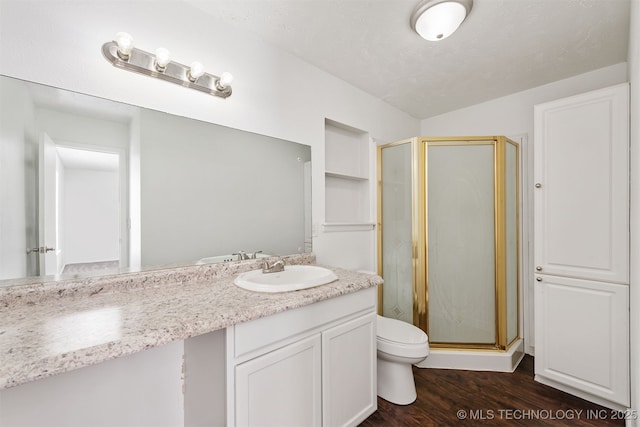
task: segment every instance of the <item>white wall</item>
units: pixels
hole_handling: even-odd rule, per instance
[[[104,118],[98,119],[61,111],[43,108],[37,108],[37,123],[39,130],[46,132],[56,144],[61,144],[69,146],[108,148],[127,150],[129,145],[129,124],[125,122],[110,120]]]
[[[577,94],[627,81],[627,63],[621,63],[590,72],[510,95],[448,113],[424,119],[421,123],[421,136],[492,135],[512,135],[527,134],[533,142],[533,105]]]
[[[631,264],[630,288],[631,322],[630,332],[631,336],[631,405],[636,415],[640,414],[640,0],[631,1],[629,57],[628,55],[629,70],[631,113],[630,127],[631,143],[630,161],[631,179]],[[634,426],[640,426],[640,419],[635,419]]]
[[[83,169],[65,168],[64,177],[64,192],[62,217],[66,220],[62,237],[64,264],[118,260],[120,256],[119,250],[120,238],[120,225],[119,174],[117,170],[108,171]]]
[[[348,84],[261,41],[251,34],[241,32],[222,22],[217,22],[191,6],[176,0],[157,2],[129,1],[124,9],[117,0],[74,1],[0,0],[0,51],[4,52],[0,66],[0,74],[25,79],[254,132],[312,146],[313,223],[324,223],[324,126],[325,117],[365,131],[375,138],[384,141],[392,141],[416,134],[419,129],[419,121]],[[132,34],[140,48],[152,52],[157,46],[165,46],[172,52],[176,61],[184,63],[199,59],[215,75],[227,70],[234,74],[233,95],[225,100],[161,81],[114,68],[102,56],[100,50],[103,43],[111,40],[117,31],[126,31]],[[320,261],[327,255],[346,260],[352,250],[369,252],[366,256],[371,258],[370,239],[366,245],[313,244]],[[349,242],[360,237],[344,235],[340,240]]]

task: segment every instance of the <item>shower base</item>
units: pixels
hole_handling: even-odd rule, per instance
[[[505,351],[487,350],[469,350],[431,349],[428,357],[423,361],[415,365],[420,368],[455,369],[479,371],[513,372],[517,367],[524,356],[524,344],[522,339],[519,339]]]

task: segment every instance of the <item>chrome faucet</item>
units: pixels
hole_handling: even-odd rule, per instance
[[[272,273],[284,271],[285,264],[283,260],[282,259],[278,259],[271,264],[270,265],[268,261],[263,261],[263,267],[262,272],[266,274],[267,273]]]
[[[244,251],[238,251],[238,253],[231,254],[238,257],[237,260],[239,261],[246,260],[250,259],[248,254]]]
[[[262,253],[263,251],[261,250],[259,251],[254,252],[251,256],[251,259],[257,259],[257,255],[258,253]]]

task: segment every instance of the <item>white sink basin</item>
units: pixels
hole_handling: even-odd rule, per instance
[[[234,280],[234,284],[245,289],[258,292],[268,292],[272,293],[292,291],[310,288],[330,283],[338,279],[334,272],[323,267],[308,265],[286,265],[284,271],[272,273],[263,273],[262,270],[254,270],[240,274]]]

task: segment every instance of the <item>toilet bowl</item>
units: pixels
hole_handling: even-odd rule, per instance
[[[377,395],[393,404],[406,405],[415,401],[417,396],[412,365],[420,362],[428,356],[429,350],[428,338],[425,332],[413,325],[396,319],[387,318],[377,315]]]

